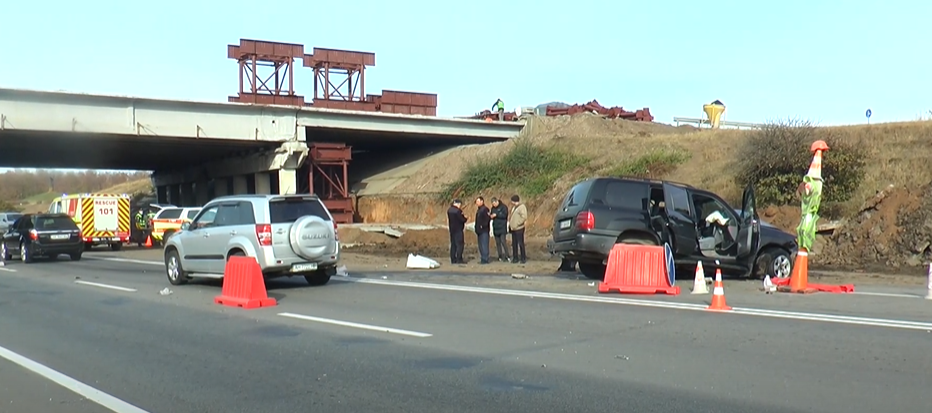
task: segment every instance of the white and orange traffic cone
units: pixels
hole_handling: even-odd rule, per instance
[[[720,269],[716,269],[716,273],[713,292],[712,300],[707,310],[714,311],[730,311],[733,309],[727,305],[724,292],[722,277]]]
[[[692,289],[691,294],[708,294],[709,290],[706,283],[704,271],[703,266],[701,261],[698,261],[695,272],[694,285]]]

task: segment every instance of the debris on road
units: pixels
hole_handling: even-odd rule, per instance
[[[439,262],[430,258],[411,253],[409,253],[406,265],[407,269],[435,269],[440,267]]]
[[[348,275],[347,271],[347,267],[344,265],[342,265],[338,267],[337,266],[336,273],[338,276],[347,277]]]
[[[514,279],[524,279],[528,278],[526,274],[514,273],[510,276]]]
[[[776,292],[776,287],[773,283],[769,274],[767,275],[766,275],[763,281],[763,291],[767,294],[771,294],[775,292]]]
[[[159,292],[160,295],[165,296],[169,295],[173,293],[170,289],[166,287]]]

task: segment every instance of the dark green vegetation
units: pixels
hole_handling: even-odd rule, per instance
[[[588,164],[587,158],[558,149],[537,146],[525,139],[516,139],[514,145],[502,156],[496,159],[480,160],[470,165],[455,182],[445,186],[439,195],[446,202],[457,196],[478,194],[482,191],[492,188],[518,188],[523,196],[531,197],[543,194],[551,187],[556,180],[576,168]]]
[[[759,131],[751,132],[738,149],[735,182],[742,187],[748,184],[754,184],[760,205],[784,205],[798,203],[797,188],[807,170],[814,154],[809,150],[814,141],[824,140],[831,149],[824,154],[822,174],[825,185],[823,200],[827,212],[832,210],[834,205],[850,200],[864,178],[864,160],[866,156],[864,149],[848,140],[838,139],[834,134],[835,129],[814,127],[808,121],[788,120],[769,124]]]

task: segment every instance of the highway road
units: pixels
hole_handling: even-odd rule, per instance
[[[211,299],[221,291],[218,283],[200,283],[178,287],[170,286],[158,266],[143,263],[107,261],[92,253],[79,262],[8,263],[0,273],[0,411],[7,412],[268,412],[568,412],[591,411],[684,412],[929,412],[932,362],[929,354],[932,324],[871,323],[828,318],[801,320],[780,316],[709,313],[689,307],[666,308],[526,295],[507,295],[484,291],[451,291],[383,280],[379,274],[357,274],[373,281],[338,278],[324,287],[308,288],[302,279],[270,281],[270,295],[279,300],[279,306],[251,311],[215,305]],[[172,294],[158,294],[166,286]]]

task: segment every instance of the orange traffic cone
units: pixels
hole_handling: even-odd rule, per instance
[[[808,287],[808,251],[804,248],[800,248],[797,254],[791,274],[789,286],[780,289],[781,292],[804,293],[811,293],[817,291]]]
[[[145,248],[151,248],[153,245],[151,238],[151,235],[148,235],[146,240],[145,245],[144,243]]]
[[[727,306],[724,291],[722,279],[721,270],[717,268],[713,291],[713,295],[711,303],[707,310],[716,311],[729,311],[733,308]]]

